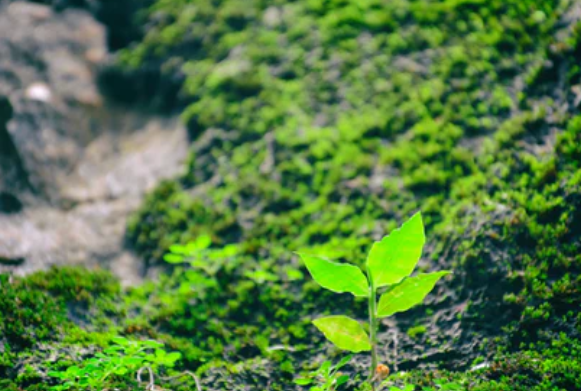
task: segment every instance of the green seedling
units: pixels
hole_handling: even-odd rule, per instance
[[[325,361],[317,370],[310,373],[305,377],[296,379],[295,383],[302,386],[311,386],[309,390],[312,391],[334,391],[349,380],[349,376],[340,373],[339,370],[351,361],[352,355],[348,355],[341,360],[338,364],[333,367],[331,361]]]
[[[185,245],[179,245],[177,244],[170,246],[169,251],[164,257],[165,261],[172,264],[188,264],[192,268],[184,271],[180,270],[179,273],[183,273],[185,278],[180,287],[180,293],[195,292],[200,299],[205,298],[207,291],[218,288],[218,283],[215,277],[219,270],[224,267],[232,267],[236,264],[232,260],[238,253],[238,246],[231,244],[227,245],[222,248],[211,248],[212,241],[209,235],[202,235]]]
[[[441,277],[450,273],[449,270],[411,276],[421,256],[425,238],[424,229],[421,213],[418,212],[398,229],[379,241],[374,243],[367,257],[365,268],[366,274],[357,266],[332,262],[317,256],[303,254],[299,254],[314,280],[323,287],[337,293],[348,292],[357,297],[364,297],[368,299],[369,325],[369,335],[360,322],[346,316],[338,315],[320,318],[313,321],[314,325],[338,348],[356,353],[366,351],[371,351],[371,364],[369,380],[373,388],[377,379],[376,370],[378,364],[377,347],[378,320],[409,309],[422,302]],[[376,299],[381,292],[381,298]]]
[[[144,341],[131,341],[122,337],[114,337],[112,340],[113,344],[102,352],[96,353],[94,357],[86,360],[78,365],[68,367],[66,370],[49,372],[49,376],[58,378],[62,383],[51,388],[52,391],[77,390],[88,390],[93,391],[107,389],[107,380],[114,376],[123,376],[129,373],[135,373],[141,368],[146,366],[155,370],[162,367],[172,368],[182,355],[178,352],[167,353],[163,348],[163,344],[152,340]]]
[[[444,380],[442,380],[436,379],[438,380],[434,380],[434,382],[436,386],[434,387],[422,387],[422,391],[466,391],[466,387],[457,383],[453,382],[449,382]]]
[[[163,257],[165,261],[172,264],[189,263],[193,268],[202,270],[213,277],[221,267],[230,259],[238,254],[238,249],[236,245],[231,244],[227,245],[222,248],[210,248],[212,241],[210,235],[202,235],[185,245],[173,245],[169,247],[170,252]]]
[[[396,387],[394,386],[389,388],[388,390],[391,391],[415,391],[416,389],[417,388],[413,385],[408,384],[408,385],[403,386],[403,388]]]
[[[439,380],[435,380],[434,382],[436,386],[434,387],[422,387],[421,386],[421,391],[466,391],[466,387],[463,386],[456,383]],[[389,391],[415,391],[420,389],[420,388],[410,384],[405,384],[403,388],[392,386],[387,389]]]

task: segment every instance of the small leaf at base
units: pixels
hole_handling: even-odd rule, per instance
[[[351,351],[356,353],[358,352],[371,350],[371,346],[369,341],[369,337],[359,322],[346,316],[331,316],[314,320],[313,324],[324,334],[327,339],[341,349]]]

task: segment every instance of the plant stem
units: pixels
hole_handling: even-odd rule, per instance
[[[378,364],[377,355],[377,329],[376,306],[376,289],[369,269],[367,269],[367,273],[370,284],[369,307],[370,336],[371,352],[371,364],[369,381],[372,383],[372,389],[375,388],[372,381],[375,375],[375,370]]]

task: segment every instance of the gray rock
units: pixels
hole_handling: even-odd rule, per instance
[[[127,283],[135,283],[140,279],[142,264],[124,245],[125,224],[128,215],[138,207],[145,192],[150,189],[162,178],[175,176],[180,170],[188,148],[186,131],[176,118],[164,118],[134,110],[116,108],[101,95],[96,84],[98,73],[108,58],[104,28],[87,11],[70,9],[55,13],[51,7],[20,1],[0,4],[0,272],[8,270],[21,274],[55,265],[77,265],[109,267]]]
[[[106,53],[104,28],[85,12],[78,10],[70,10],[56,14],[47,6],[25,2],[14,2],[0,7],[0,37],[6,37],[0,40],[0,95],[8,97],[13,108],[13,115],[6,127],[23,169],[28,173],[28,180],[36,194],[53,203],[59,201],[59,186],[81,157],[83,148],[93,135],[90,122],[86,120],[92,109],[100,106],[102,101],[94,82],[96,53]]]

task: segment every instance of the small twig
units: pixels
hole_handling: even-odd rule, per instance
[[[143,371],[143,370],[147,370],[149,373],[149,382],[145,389],[147,391],[155,391],[154,376],[152,369],[148,366],[139,369],[137,373],[137,379],[138,383],[142,383],[141,375]]]
[[[189,371],[185,371],[184,374],[190,375],[193,378],[196,385],[196,387],[197,391],[202,391],[199,381],[196,375],[193,373]]]
[[[138,383],[143,383],[141,376],[144,370],[147,370],[149,374],[149,381],[145,389],[147,391],[156,391],[155,382],[153,371],[150,366],[146,366],[139,369],[137,373],[137,379]],[[195,383],[197,391],[202,391],[199,380],[195,374],[189,371],[184,371],[178,375],[169,377],[158,377],[162,380],[168,381],[182,377],[185,375],[192,377]]]
[[[292,352],[294,352],[297,350],[293,347],[292,347],[281,345],[274,345],[272,346],[267,348],[266,350],[269,352],[273,351],[284,350]]]

